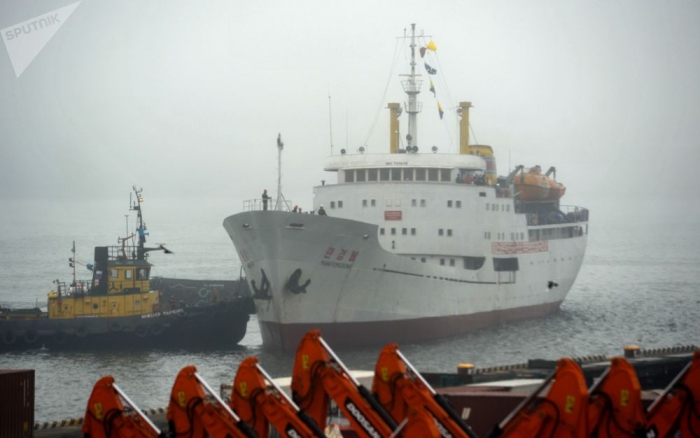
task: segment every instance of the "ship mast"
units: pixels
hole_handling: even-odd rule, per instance
[[[286,206],[286,200],[282,192],[282,151],[284,147],[284,144],[281,139],[281,133],[279,133],[277,138],[278,154],[278,180],[277,197],[276,201],[275,210],[280,211],[284,211]]]
[[[136,231],[138,235],[137,260],[145,260],[145,245],[147,232],[146,231],[146,227],[143,221],[141,206],[143,199],[141,195],[143,189],[137,190],[135,186],[133,186],[133,190],[136,198],[135,202],[132,204],[131,209],[137,211],[137,217],[138,225]]]
[[[422,81],[415,79],[421,75],[416,73],[415,70],[416,65],[415,56],[416,41],[415,29],[416,23],[411,24],[412,29],[410,49],[411,47],[411,73],[407,75],[400,75],[408,78],[402,81],[402,85],[408,97],[408,101],[405,105],[405,109],[409,116],[408,127],[408,133],[406,137],[408,147],[417,144],[417,114],[422,110],[422,104],[417,101],[417,96],[420,92]]]

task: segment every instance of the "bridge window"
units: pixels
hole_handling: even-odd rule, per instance
[[[455,261],[454,259],[450,259],[450,266],[453,267],[455,266]]]
[[[345,173],[345,182],[354,182],[354,170],[346,170]]]
[[[416,169],[416,175],[415,173],[416,178],[414,178],[418,181],[425,181],[426,179],[426,173],[425,169],[421,168],[417,168],[419,169]]]
[[[421,262],[425,263],[426,261],[425,257],[422,257],[421,260]]]
[[[443,266],[445,265],[445,260],[446,259],[442,258],[440,260],[440,265]]]
[[[413,175],[414,169],[410,168],[408,168],[403,170],[404,177],[404,181],[413,181]]]
[[[428,169],[428,181],[438,181],[438,169]]]
[[[357,182],[365,182],[366,180],[366,173],[365,169],[360,169],[356,171]]]
[[[390,179],[390,169],[386,168],[382,168],[381,170],[380,168],[380,180],[383,181],[389,181]]]
[[[449,182],[451,181],[451,177],[450,176],[451,172],[450,169],[441,169],[440,174],[441,172],[441,181],[445,182]]]
[[[377,181],[378,179],[378,170],[376,169],[369,169],[368,172],[368,180],[371,181]]]
[[[391,171],[391,180],[394,181],[401,181],[401,168],[392,168]]]

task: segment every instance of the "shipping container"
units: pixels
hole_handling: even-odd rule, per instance
[[[0,370],[0,438],[33,438],[35,393],[35,370]]]

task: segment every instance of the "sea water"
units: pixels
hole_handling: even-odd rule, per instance
[[[696,206],[679,200],[615,200],[591,199],[586,205],[591,211],[587,252],[579,276],[560,311],[548,317],[501,325],[458,337],[438,341],[400,345],[400,349],[419,371],[454,372],[459,363],[473,363],[480,367],[520,363],[533,358],[556,359],[563,356],[581,356],[593,354],[618,355],[627,343],[653,348],[700,343],[700,222]],[[61,352],[41,349],[0,354],[0,369],[36,369],[36,422],[82,417],[94,383],[102,376],[110,374],[137,405],[143,408],[166,407],[176,374],[185,365],[194,364],[212,387],[231,383],[239,363],[247,356],[257,356],[262,366],[274,377],[291,375],[294,355],[263,350],[257,320],[253,315],[248,325],[248,332],[238,347],[225,350],[128,352]],[[82,263],[92,262],[94,246],[117,245],[117,236],[126,236],[133,232],[133,220],[127,224],[128,203],[117,201],[6,201],[0,211],[0,304],[18,306],[44,302],[54,280],[71,282],[72,270],[68,265],[72,243],[76,241],[76,259]],[[152,253],[153,275],[181,278],[210,279],[238,279],[241,269],[233,246],[221,223],[226,216],[241,210],[226,199],[173,200],[148,200],[143,209],[149,230],[149,244],[165,244],[174,254]],[[348,368],[372,370],[380,347],[336,351]],[[89,278],[89,272],[79,264],[78,278]]]

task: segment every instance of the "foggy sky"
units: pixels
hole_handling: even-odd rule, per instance
[[[322,171],[324,161],[331,152],[330,114],[335,155],[342,147],[354,152],[367,141],[368,152],[388,152],[388,112],[383,108],[370,136],[378,109],[390,102],[405,102],[398,75],[408,71],[404,52],[389,77],[397,39],[413,23],[437,44],[437,93],[446,113],[441,122],[426,80],[419,98],[424,108],[419,120],[418,144],[424,152],[435,144],[443,152],[456,152],[459,144],[454,107],[461,101],[472,101],[471,121],[477,142],[495,147],[499,175],[518,164],[556,166],[558,179],[568,186],[567,198],[583,202],[591,196],[688,197],[698,185],[700,122],[700,3],[696,1],[422,1],[260,2],[114,1],[84,0],[18,79],[4,46],[0,51],[0,199],[122,198],[134,184],[145,187],[151,196],[181,197],[214,196],[231,200],[231,214],[237,212],[245,199],[259,197],[263,188],[275,192],[277,179],[276,134],[281,133],[286,146],[283,157],[284,193],[292,202],[311,207],[312,186],[336,178]],[[72,1],[5,0],[0,5],[0,29],[72,3]]]

